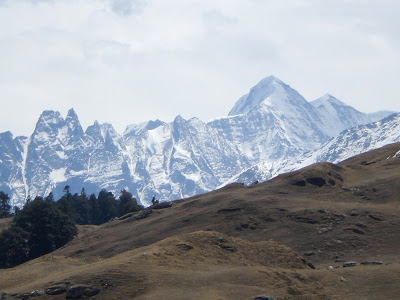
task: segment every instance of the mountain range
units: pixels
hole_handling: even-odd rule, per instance
[[[358,111],[328,94],[310,103],[295,90],[277,78],[270,76],[261,81],[237,101],[227,116],[204,122],[196,118],[186,120],[179,116],[169,123],[158,120],[128,126],[122,135],[118,134],[111,124],[100,124],[96,122],[84,131],[74,110],[70,109],[65,119],[57,111],[43,111],[31,136],[14,138],[11,132],[0,133],[0,189],[9,194],[13,205],[22,205],[28,197],[45,196],[52,191],[56,197],[60,197],[66,184],[70,186],[72,192],[79,192],[84,187],[87,193],[97,193],[103,188],[118,195],[120,190],[127,189],[144,205],[149,205],[153,196],[162,201],[179,199],[207,192],[233,181],[249,183],[256,180],[266,180],[285,171],[296,169],[311,163],[325,160],[335,162],[370,149],[400,140],[397,128],[400,123],[400,116],[387,111],[367,114]]]

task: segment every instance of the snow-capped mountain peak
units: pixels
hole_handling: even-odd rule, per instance
[[[325,94],[325,95],[311,102],[310,103],[316,108],[318,113],[323,121],[323,124],[321,124],[327,134],[332,137],[337,135],[345,129],[355,126],[363,124],[367,124],[371,122],[371,120],[367,114],[363,113],[344,103],[333,96],[329,94]]]
[[[79,138],[83,136],[84,132],[79,121],[78,117],[73,108],[71,108],[68,112],[67,116],[65,120],[70,132],[76,137]]]
[[[319,98],[311,102],[310,102],[313,106],[318,107],[319,107],[322,105],[334,105],[345,106],[349,107],[346,104],[339,100],[335,97],[328,93],[326,93],[326,94]]]
[[[138,124],[134,124],[127,126],[123,134],[123,136],[131,136],[136,135],[144,131],[148,130],[152,130],[164,125],[166,124],[162,121],[158,119],[156,120],[152,120],[145,122],[143,122]]]
[[[291,98],[291,94],[296,94],[296,96],[300,96],[302,98],[297,92],[293,90],[287,85],[277,78],[273,76],[270,76],[265,78],[252,88],[249,93],[241,97],[236,103],[232,110],[230,111],[229,116],[237,115],[246,113],[250,111],[259,107],[259,105],[263,103],[268,106],[273,106],[278,108],[282,108],[285,104]]]
[[[48,132],[51,131],[60,124],[64,122],[64,120],[59,112],[50,110],[46,110],[44,111],[43,111],[39,118],[37,123],[36,124],[35,132],[40,132],[44,131]]]

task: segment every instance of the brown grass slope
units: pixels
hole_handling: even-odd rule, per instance
[[[400,159],[392,156],[400,150],[400,144],[394,144],[355,157],[336,165],[325,163],[313,165],[298,171],[281,175],[268,182],[247,187],[237,183],[210,193],[174,202],[171,208],[155,210],[148,218],[137,220],[133,217],[114,221],[95,228],[88,228],[69,244],[51,254],[9,270],[0,270],[0,291],[20,292],[43,288],[57,281],[88,284],[100,288],[101,292],[92,299],[209,299],[251,299],[260,294],[270,295],[278,299],[383,299],[397,299],[400,285],[400,239],[398,234],[400,222]],[[359,262],[364,260],[381,260],[383,265],[362,267]],[[355,268],[341,268],[342,261],[353,260],[359,264]],[[310,269],[302,260],[301,256],[317,266],[317,270]],[[328,266],[341,266],[333,270],[327,270]]]

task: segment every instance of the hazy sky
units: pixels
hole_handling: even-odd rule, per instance
[[[127,125],[153,119],[172,121],[179,113],[185,118],[198,117],[204,121],[227,114],[238,98],[264,77],[274,75],[294,88],[310,101],[328,93],[364,112],[369,112],[386,109],[400,111],[400,1],[328,0],[121,0],[0,0],[0,87],[1,107],[0,132],[10,130],[16,135],[30,135],[41,112],[47,109],[58,110],[65,116],[69,108],[74,107],[84,128],[96,121],[112,123],[121,134]]]

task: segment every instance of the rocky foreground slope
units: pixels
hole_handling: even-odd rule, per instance
[[[50,254],[14,268],[0,271],[0,292],[5,292],[6,299],[14,299],[19,292],[46,291],[49,287],[62,286],[67,290],[76,285],[98,289],[98,294],[91,299],[202,299],[278,299],[397,299],[400,280],[400,243],[398,237],[400,222],[399,200],[400,184],[400,142],[349,159],[339,164],[321,163],[293,172],[283,174],[270,181],[248,187],[240,184],[234,184],[210,193],[150,208],[138,215],[129,215],[97,227],[82,227],[80,235],[64,247]],[[57,296],[41,295],[42,299],[65,299],[66,293]]]

